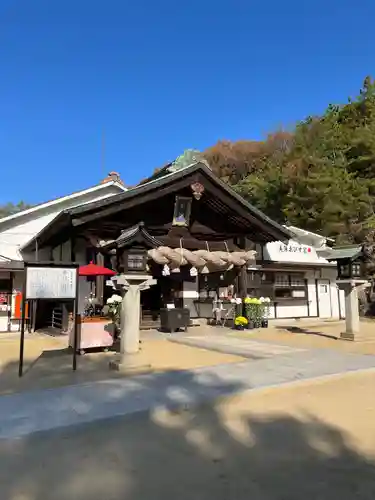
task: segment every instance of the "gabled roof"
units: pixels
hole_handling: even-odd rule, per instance
[[[135,242],[140,243],[146,243],[150,246],[155,248],[163,245],[158,239],[151,235],[149,233],[145,228],[143,222],[136,225],[121,232],[120,236],[116,240],[106,243],[100,247],[107,250],[114,248],[120,248]]]
[[[332,248],[329,255],[325,258],[330,261],[334,261],[342,259],[347,259],[354,260],[359,257],[363,256],[363,247],[358,245],[354,246]]]
[[[320,246],[325,247],[327,244],[327,242],[334,243],[334,239],[317,234],[295,226],[289,225],[284,225],[288,230],[295,235],[296,239],[300,239],[302,241],[306,240],[310,244],[314,246]]]
[[[143,203],[147,199],[155,199],[162,193],[168,192],[172,187],[183,185],[198,175],[207,181],[217,193],[218,197],[224,198],[231,203],[235,211],[240,212],[241,220],[256,227],[264,229],[263,233],[267,233],[269,241],[278,240],[287,240],[291,238],[291,233],[285,228],[271,219],[236,193],[231,187],[219,179],[211,170],[205,161],[201,161],[171,172],[165,169],[165,175],[158,176],[146,183],[127,190],[126,192],[69,209],[64,211],[41,232],[36,237],[41,244],[58,232],[71,226],[79,226],[115,213],[122,209]],[[29,250],[33,247],[31,241],[23,248]]]
[[[283,240],[291,238],[291,234],[286,227],[284,227],[271,219],[262,212],[239,195],[227,184],[217,177],[208,166],[207,162],[201,161],[175,171],[170,172],[166,167],[166,174],[161,177],[158,177],[146,183],[130,189],[125,193],[114,196],[109,199],[100,200],[69,210],[69,212],[73,217],[78,219],[98,209],[108,209],[120,203],[145,194],[153,190],[158,190],[172,182],[191,175],[192,173],[200,171],[209,179],[228,195],[235,200],[241,207],[246,209],[247,213],[255,219],[263,221],[270,226],[270,230],[277,234],[277,239]]]
[[[2,224],[7,223],[14,220],[15,221],[23,216],[35,213],[39,211],[47,208],[56,206],[69,200],[74,200],[76,199],[79,204],[79,198],[86,195],[100,191],[109,187],[110,186],[115,186],[119,188],[123,191],[126,191],[127,189],[121,182],[115,181],[107,181],[89,188],[75,192],[71,194],[54,199],[47,202],[41,203],[30,208],[13,214],[6,217],[0,218],[0,229]]]

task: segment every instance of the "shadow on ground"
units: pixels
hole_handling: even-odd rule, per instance
[[[303,328],[295,326],[276,326],[277,331],[278,330],[285,331],[296,334],[304,334],[322,337],[334,340],[338,340],[338,336],[328,334],[320,331],[314,331],[307,328]]]
[[[18,373],[19,361],[10,361],[0,367],[0,394],[10,394],[24,390],[39,389],[62,386],[73,385],[90,381],[95,381],[112,378],[117,378],[121,375],[109,369],[109,361],[114,358],[116,352],[112,351],[105,353],[98,350],[98,352],[93,351],[83,356],[77,354],[77,371],[73,372],[73,353],[71,348],[56,348],[45,350],[34,358],[24,360],[23,375],[20,379]]]
[[[240,415],[224,413],[225,406],[207,402],[194,410],[168,412],[161,410],[87,424],[76,427],[45,432],[12,441],[0,440],[0,498],[6,500],[124,500],[128,499],[147,500],[167,499],[235,500],[330,500],[335,497],[344,500],[373,500],[375,496],[375,463],[355,451],[348,436],[341,431],[309,415],[297,419],[282,413],[270,416],[247,412]],[[212,382],[198,381],[196,375],[186,370],[184,377],[192,393],[203,393]],[[169,383],[162,396],[166,406],[173,407],[176,403],[174,392],[179,383],[177,375],[175,381]],[[166,375],[153,375],[137,382],[153,388],[156,378]],[[232,386],[231,391],[240,389]]]

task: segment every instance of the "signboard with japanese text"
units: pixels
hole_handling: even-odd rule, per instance
[[[306,254],[312,252],[312,248],[306,245],[294,244],[293,243],[289,244],[279,243],[279,251],[281,252],[298,253],[302,253]]]
[[[26,299],[75,299],[76,295],[76,286],[77,272],[75,268],[51,267],[33,267],[31,266],[26,268],[27,275],[26,280]]]
[[[268,243],[264,248],[264,259],[277,262],[316,263],[324,264],[329,262],[318,255],[315,248],[311,246],[301,244],[294,240],[290,240],[286,243],[280,241]]]

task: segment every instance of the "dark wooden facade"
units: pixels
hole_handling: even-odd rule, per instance
[[[55,247],[70,239],[71,243],[71,259],[75,260],[75,240],[84,238],[88,246],[98,252],[99,242],[115,240],[138,227],[138,231],[134,241],[130,237],[124,243],[128,250],[140,244],[147,248],[166,246],[173,248],[185,248],[191,250],[230,251],[255,249],[255,243],[263,245],[269,241],[287,240],[291,237],[287,230],[270,219],[235,193],[231,188],[215,176],[205,163],[199,163],[175,172],[168,172],[122,194],[75,208],[62,213],[33,240],[25,250],[31,252],[37,244],[39,249],[46,246]],[[246,269],[237,269],[238,292],[242,295],[246,295],[247,285]],[[176,217],[176,205],[179,201],[185,211],[186,220]],[[180,275],[180,280],[188,279],[183,271]],[[112,258],[112,263],[119,269],[119,262],[114,263]],[[169,279],[176,281],[176,275]]]

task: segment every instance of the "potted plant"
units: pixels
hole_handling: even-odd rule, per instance
[[[114,327],[116,331],[120,331],[120,314],[122,298],[120,295],[115,294],[108,298],[107,300],[108,314],[111,318],[114,325]]]
[[[261,308],[261,303],[259,299],[255,298],[248,297],[244,299],[246,316],[248,320],[249,324],[249,328],[259,328],[261,325],[261,319],[262,315]]]
[[[240,330],[242,330],[247,326],[248,322],[247,318],[246,318],[243,316],[237,316],[234,321],[235,329]]]
[[[253,322],[254,320],[254,327],[256,328],[260,328],[262,324],[263,314],[263,304],[260,299],[256,298],[254,300],[253,298],[254,317]]]
[[[263,328],[267,328],[268,326],[268,320],[270,313],[270,298],[268,297],[264,297],[266,298],[261,297],[260,300],[262,303],[262,314],[261,327]]]
[[[236,315],[241,316],[242,316],[243,312],[243,310],[242,299],[240,297],[236,297],[235,299],[236,305]]]

